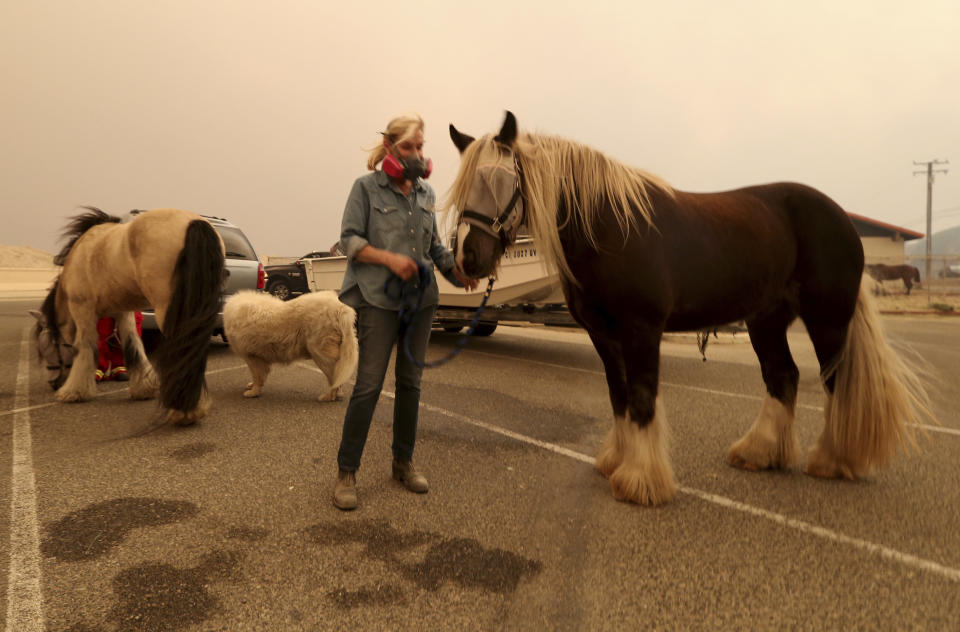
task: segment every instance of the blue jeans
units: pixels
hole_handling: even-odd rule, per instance
[[[341,470],[354,471],[358,470],[372,419],[382,388],[391,353],[396,346],[395,387],[392,452],[395,459],[406,461],[412,460],[417,429],[422,369],[407,358],[401,335],[410,337],[409,348],[414,358],[423,364],[436,306],[422,308],[415,316],[405,332],[401,332],[397,312],[378,308],[364,302],[357,309],[357,325],[359,356],[356,383],[347,408],[338,455],[338,465]]]

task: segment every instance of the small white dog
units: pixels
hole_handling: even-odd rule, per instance
[[[269,372],[271,364],[288,364],[299,359],[312,358],[329,382],[329,391],[319,396],[318,401],[335,401],[339,395],[340,388],[353,374],[357,367],[358,351],[355,327],[356,310],[339,301],[335,292],[325,291],[305,294],[286,302],[267,293],[248,290],[238,292],[228,299],[223,310],[224,331],[231,347],[248,365],[253,379],[243,394],[246,397],[258,397]]]

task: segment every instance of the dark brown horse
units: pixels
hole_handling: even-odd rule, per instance
[[[888,265],[879,263],[877,264],[866,264],[866,272],[874,279],[878,281],[896,280],[901,279],[906,287],[906,294],[909,295],[915,281],[917,288],[921,288],[921,282],[919,270],[913,266],[904,264],[900,265]]]
[[[815,476],[856,478],[889,461],[903,441],[912,441],[911,427],[929,412],[924,387],[885,342],[876,309],[862,279],[864,257],[859,235],[843,210],[827,196],[805,185],[786,183],[755,186],[722,193],[698,194],[679,191],[645,172],[624,165],[586,146],[558,137],[518,133],[515,118],[508,112],[500,133],[475,139],[450,127],[451,138],[463,156],[447,205],[460,213],[455,252],[463,271],[475,278],[490,275],[522,222],[530,226],[543,256],[561,272],[568,309],[589,334],[604,364],[615,423],[596,459],[596,468],[609,479],[614,497],[653,506],[673,498],[677,488],[667,450],[665,418],[658,397],[659,344],[664,331],[707,329],[745,319],[768,394],[750,430],[729,449],[728,464],[745,469],[788,468],[796,462],[798,449],[794,426],[799,371],[788,348],[787,328],[799,315],[814,344],[827,397],[825,429],[808,454],[806,471]]]

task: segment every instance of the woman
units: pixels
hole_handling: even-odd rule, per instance
[[[346,511],[357,507],[356,476],[374,411],[380,394],[392,349],[396,349],[392,476],[412,492],[425,493],[429,488],[426,478],[414,468],[412,461],[417,427],[422,369],[408,359],[400,342],[407,336],[410,354],[422,365],[439,296],[433,269],[434,264],[457,287],[476,288],[477,280],[467,279],[456,266],[452,253],[440,242],[434,209],[435,193],[426,181],[433,164],[423,156],[424,121],[416,114],[398,117],[389,122],[381,143],[370,152],[366,166],[371,172],[355,180],[344,211],[340,244],[349,260],[340,295],[342,301],[356,309],[359,350],[357,381],[346,412],[338,459],[339,471],[334,493],[334,506]],[[408,295],[419,296],[418,310],[405,316],[403,326],[398,314],[401,309],[400,283],[405,284]]]

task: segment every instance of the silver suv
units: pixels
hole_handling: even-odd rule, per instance
[[[225,269],[227,273],[223,295],[224,299],[242,289],[264,290],[266,275],[263,267],[252,245],[242,230],[225,219],[211,216],[203,216],[214,228],[223,240],[225,248]],[[156,347],[163,336],[157,326],[153,310],[145,310],[143,314],[144,318],[142,325],[143,342],[148,352]],[[226,340],[223,330],[222,311],[218,317],[214,333]],[[133,210],[129,214],[127,221],[145,210]]]

